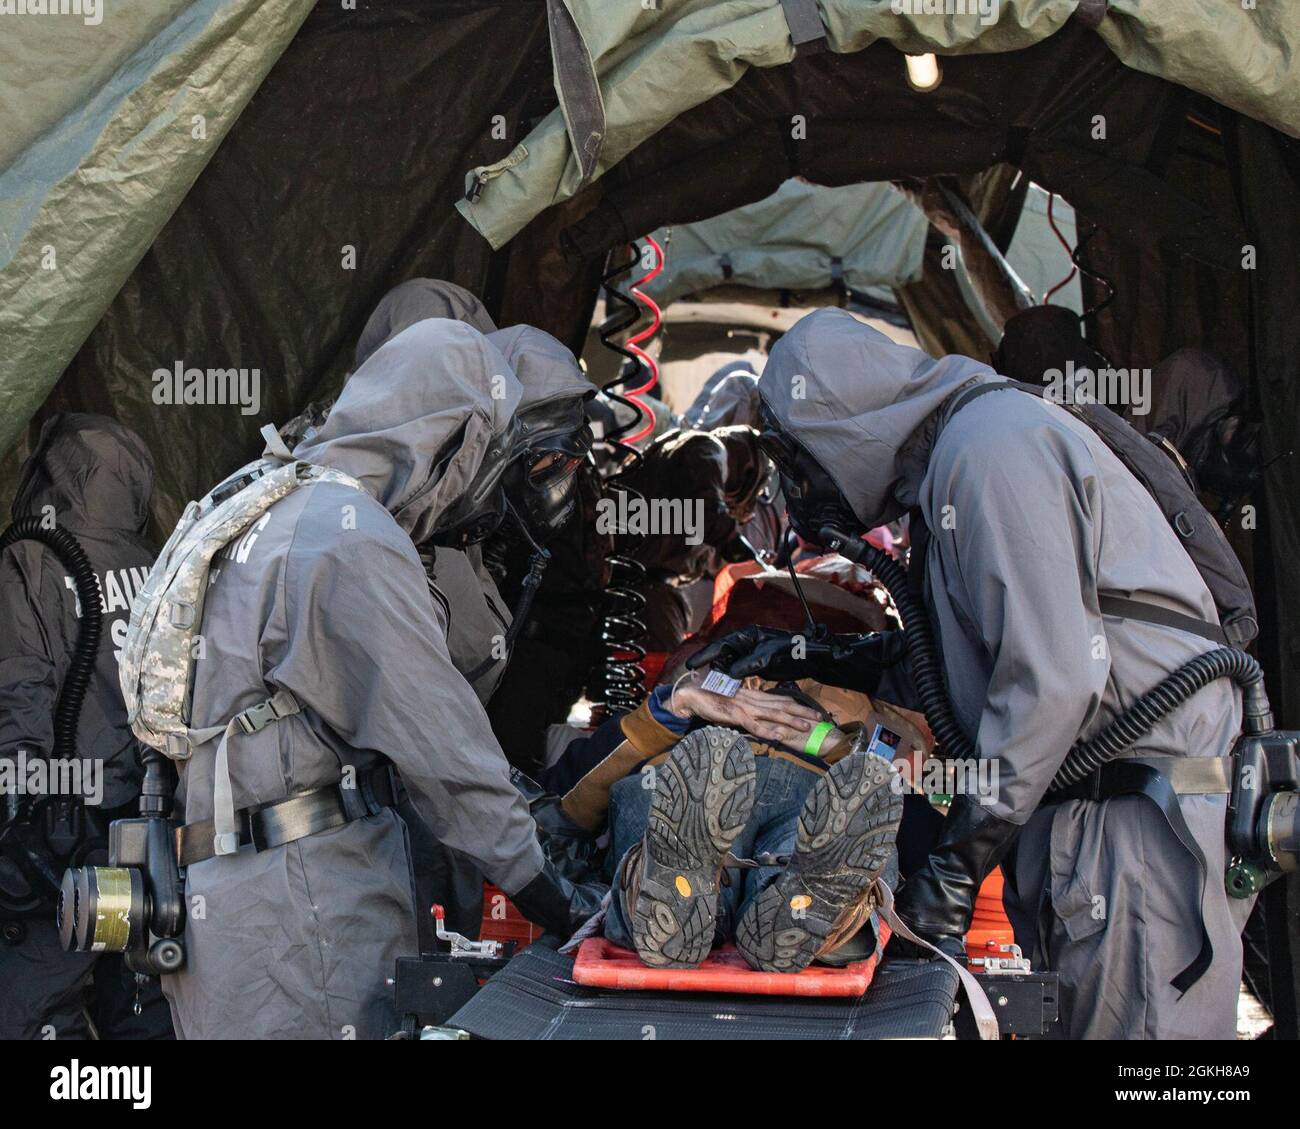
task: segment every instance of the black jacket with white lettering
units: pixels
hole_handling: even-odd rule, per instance
[[[50,518],[77,538],[95,569],[104,608],[103,631],[96,667],[81,712],[78,737],[78,757],[105,762],[102,807],[113,808],[129,802],[138,791],[140,771],[135,754],[136,742],[127,725],[116,664],[129,617],[130,599],[143,583],[156,555],[145,536],[154,472],[152,455],[135,432],[104,416],[65,412],[47,421],[34,451],[23,466],[12,512],[14,519],[30,516]],[[0,555],[0,758],[15,758],[19,747],[47,756],[53,748],[53,714],[77,637],[80,609],[69,571],[46,545],[31,540],[14,543]]]

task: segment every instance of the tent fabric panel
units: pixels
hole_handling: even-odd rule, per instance
[[[855,290],[903,285],[919,279],[928,223],[922,212],[889,184],[860,184],[827,188],[792,179],[764,200],[702,222],[659,230],[655,235],[665,248],[666,272],[643,289],[663,305],[684,296],[726,283],[764,289],[813,290],[832,285],[833,259],[840,258],[843,284]]]
[[[458,211],[497,249],[545,207],[574,195],[583,185],[600,176],[680,114],[733,87],[751,66],[771,67],[789,63],[796,54],[780,0],[659,0],[656,9],[631,5],[612,7],[604,0],[567,0],[567,7],[584,36],[605,103],[605,131],[600,158],[591,176],[584,176],[568,138],[563,110],[554,111],[501,163],[472,170],[466,183],[478,182],[482,193],[456,202]],[[1072,16],[1077,0],[1001,0],[995,24],[975,12],[941,18],[894,13],[886,0],[818,0],[832,51],[853,53],[884,37],[905,51],[994,52],[1017,50],[1052,35]],[[563,104],[566,92],[556,90]]]
[[[466,164],[498,157],[520,136],[535,90],[549,88],[549,54],[542,6],[460,2],[432,7],[417,0],[392,0],[351,14],[332,4],[314,7],[216,153],[117,293],[41,411],[72,404],[113,415],[137,430],[155,453],[158,470],[154,509],[160,528],[170,528],[185,502],[261,450],[260,426],[289,419],[310,401],[332,393],[352,366],[357,337],[379,298],[394,285],[416,275],[446,278],[486,296],[490,289],[491,252],[452,210]],[[155,400],[157,369],[173,371],[178,362],[186,369],[258,372],[256,410],[225,401],[179,406]],[[478,44],[491,37],[494,66],[484,67]],[[0,470],[0,498],[12,483],[13,463]]]
[[[5,170],[40,137],[71,114],[82,112],[139,50],[141,45],[155,40],[193,4],[193,0],[109,0],[109,4],[100,3],[98,16],[7,13],[0,0],[0,26],[6,31],[0,41],[0,118],[6,125],[0,136],[0,170]]]
[[[1097,31],[1110,49],[1128,66],[1203,94],[1224,105],[1297,138],[1300,132],[1300,0],[1109,0],[1107,16]]]
[[[565,129],[565,84],[556,87],[562,108],[543,121],[503,163],[475,169],[468,179],[481,190],[457,203],[458,210],[494,248],[499,248],[545,207],[569,197],[607,171],[679,115],[733,87],[750,67],[780,66],[793,60],[795,51],[779,0],[732,0],[712,4],[699,0],[660,0],[656,9],[612,8],[601,0],[567,0],[566,7],[584,37],[606,109],[600,159],[581,168]],[[1107,45],[1127,66],[1189,88],[1291,134],[1300,136],[1300,73],[1292,62],[1300,42],[1300,0],[1248,8],[1215,0],[1113,0],[1097,31]],[[893,5],[881,0],[818,0],[831,51],[850,54],[883,40],[908,53],[933,52],[943,55],[1016,52],[1056,33],[1077,10],[1076,0],[1004,0],[990,14],[932,15],[893,12]]]
[[[201,172],[312,6],[312,0],[265,5],[252,0],[200,0],[139,46],[102,89],[41,136],[0,175],[0,247],[6,248],[0,285],[0,449],[8,449]],[[203,136],[196,136],[195,115],[203,115]]]

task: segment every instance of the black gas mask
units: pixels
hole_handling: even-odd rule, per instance
[[[494,437],[474,478],[455,501],[439,518],[437,525],[427,540],[434,545],[459,549],[481,542],[491,535],[501,523],[508,510],[504,482],[511,465],[512,452],[517,449],[520,430],[517,420],[512,419],[509,426],[500,434]],[[452,443],[452,450],[443,462],[451,459],[459,449],[460,437]],[[442,463],[431,479],[436,482],[442,475]]]
[[[516,415],[520,426],[515,453],[505,473],[502,485],[503,506],[516,520],[504,530],[504,542],[507,547],[519,537],[532,549],[529,565],[505,640],[505,653],[509,654],[526,623],[551,556],[545,545],[563,528],[577,508],[579,484],[577,470],[590,452],[593,436],[583,413],[583,400],[571,398],[537,406]],[[468,681],[474,683],[498,661],[491,655],[465,674]]]
[[[828,526],[856,535],[867,531],[834,481],[806,449],[787,434],[766,404],[762,402],[759,414],[759,445],[778,470],[787,507],[787,515],[791,528],[806,542],[821,544],[820,530]]]
[[[517,444],[518,453],[507,468],[503,481],[507,504],[524,526],[529,539],[544,544],[562,529],[576,510],[578,494],[577,472],[592,447],[592,431],[586,423],[581,400],[568,399],[541,405],[520,414],[521,434]]]

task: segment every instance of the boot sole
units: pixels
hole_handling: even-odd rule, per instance
[[[890,786],[894,775],[889,762],[872,754],[854,753],[833,764],[809,793],[800,816],[795,855],[781,875],[749,905],[738,927],[736,945],[749,964],[760,971],[795,973],[809,966],[845,913],[862,897],[889,861],[902,813],[902,797]]]
[[[692,968],[698,966],[712,949],[723,860],[748,821],[755,797],[756,771],[753,753],[744,737],[726,728],[710,727],[687,735],[658,769],[645,840],[641,879],[633,914],[632,929],[636,950],[644,963],[656,967]]]

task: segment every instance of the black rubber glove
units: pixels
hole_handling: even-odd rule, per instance
[[[984,879],[997,866],[1013,842],[1021,827],[995,815],[992,810],[967,795],[956,796],[940,831],[940,837],[923,867],[906,880],[895,901],[895,913],[918,935],[959,960],[964,952],[963,939],[970,927],[976,896]],[[930,958],[934,955],[897,936],[889,944],[889,955],[906,959]]]
[[[525,918],[559,937],[562,944],[601,907],[602,894],[592,887],[577,885],[559,873],[554,864],[548,859],[537,876],[518,892],[510,895],[510,899]]]
[[[776,682],[812,678],[823,684],[870,693],[875,693],[883,670],[896,664],[906,653],[905,635],[901,630],[855,635],[833,635],[817,641],[806,634],[753,625],[733,632],[710,644],[688,660],[687,667],[693,670],[711,664],[726,670],[734,678],[753,676]]]

